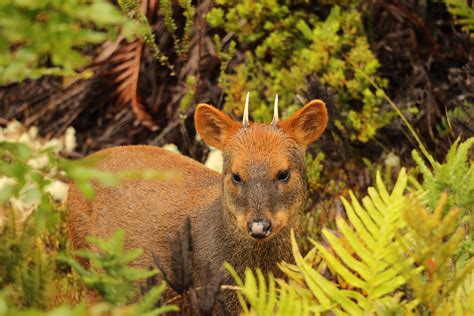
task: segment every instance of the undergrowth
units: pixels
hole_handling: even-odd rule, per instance
[[[227,269],[232,273],[240,289],[238,295],[245,315],[285,315],[289,313],[301,315],[319,314],[329,312],[342,315],[467,315],[474,313],[474,269],[472,227],[472,210],[474,206],[472,196],[474,164],[469,154],[474,142],[473,137],[462,143],[456,142],[452,147],[444,163],[436,163],[432,171],[427,167],[418,153],[414,150],[414,157],[422,177],[421,182],[415,180],[415,176],[408,176],[405,169],[401,170],[393,189],[389,192],[379,172],[376,177],[376,186],[368,189],[368,194],[361,201],[351,192],[351,202],[342,197],[346,215],[336,217],[337,231],[322,229],[323,241],[312,240],[313,248],[303,257],[293,234],[292,241],[295,264],[279,263],[289,280],[276,279],[271,275],[264,277],[260,271],[253,272],[248,268],[243,281],[228,264]]]
[[[64,204],[67,194],[67,181],[74,180],[86,196],[93,197],[92,180],[107,186],[117,184],[124,177],[142,177],[155,178],[164,176],[151,171],[128,171],[114,175],[94,169],[91,161],[72,162],[61,158],[60,154],[72,151],[75,145],[74,132],[71,128],[64,138],[45,141],[38,137],[36,128],[25,130],[18,122],[13,122],[4,129],[0,129],[0,315],[89,315],[109,313],[116,315],[158,315],[170,310],[178,310],[175,305],[162,305],[158,302],[165,288],[165,283],[152,287],[137,303],[132,304],[132,300],[136,299],[136,281],[145,279],[158,272],[127,267],[131,261],[142,253],[142,249],[124,250],[124,235],[119,232],[108,240],[91,239],[97,246],[99,253],[82,250],[71,252],[65,222],[66,209]],[[102,301],[87,307],[84,293],[86,288],[97,291]],[[83,269],[75,260],[75,256],[89,258],[92,268]]]
[[[278,93],[283,117],[288,116],[298,108],[294,101],[295,92],[304,90],[307,76],[317,74],[322,84],[331,88],[337,98],[337,112],[341,115],[334,122],[337,128],[353,140],[365,142],[373,138],[378,129],[388,124],[393,117],[393,113],[382,107],[382,97],[377,94],[366,77],[370,77],[384,88],[388,83],[377,75],[379,63],[369,48],[357,4],[330,7],[328,14],[314,12],[299,5],[300,1],[288,0],[278,4],[274,1],[239,1],[219,0],[216,7],[208,13],[207,20],[212,27],[224,29],[235,34],[234,40],[230,41],[228,52],[223,52],[221,45],[217,45],[218,55],[224,56],[233,51],[236,43],[245,54],[245,62],[240,63],[231,70],[227,70],[228,58],[222,58],[220,81],[226,93],[225,105],[224,109],[238,115],[242,114],[242,105],[247,91],[251,91],[251,114],[255,120],[270,121],[272,116],[268,104],[272,104],[274,97]],[[354,65],[360,72],[354,72]],[[214,41],[219,43],[219,37]]]

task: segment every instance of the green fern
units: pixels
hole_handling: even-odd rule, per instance
[[[474,161],[469,158],[471,149],[474,144],[474,136],[461,144],[459,139],[452,145],[446,157],[445,163],[434,162],[432,170],[425,163],[418,152],[414,150],[412,155],[423,178],[422,184],[418,183],[413,177],[410,179],[416,189],[421,199],[431,212],[435,210],[442,193],[448,193],[445,210],[449,210],[453,208],[458,208],[460,215],[459,222],[463,222],[466,227],[465,232],[466,235],[458,249],[456,255],[459,261],[465,261],[474,255],[474,213]]]
[[[249,269],[245,273],[245,282],[232,272],[240,291],[238,295],[246,315],[268,315],[269,311],[278,312],[287,302],[280,301],[292,295],[291,302],[301,315],[330,312],[339,315],[382,315],[405,314],[467,315],[473,308],[469,300],[474,296],[470,280],[474,269],[474,260],[470,254],[463,261],[456,255],[466,242],[472,245],[472,240],[467,231],[459,208],[447,209],[451,196],[460,193],[452,191],[450,195],[437,190],[438,199],[434,208],[426,208],[423,202],[425,195],[415,192],[407,193],[408,177],[403,167],[391,193],[382,181],[380,173],[376,174],[376,188],[368,188],[368,195],[359,202],[351,192],[351,203],[342,198],[348,219],[341,216],[337,218],[337,234],[325,228],[322,233],[328,245],[312,240],[314,247],[304,258],[300,253],[294,233],[291,239],[295,264],[281,263],[280,267],[290,281],[276,280],[270,275],[267,284],[260,270],[255,275]],[[447,158],[447,164],[443,165],[437,163],[434,171],[422,170],[428,177],[424,183],[418,184],[422,189],[446,172],[446,165],[457,166],[451,168],[465,168],[466,174],[470,172],[465,162],[472,139],[460,145],[454,144]],[[450,170],[452,178],[457,170]],[[465,189],[455,185],[454,190]]]
[[[239,290],[237,294],[239,301],[243,309],[242,315],[280,316],[289,315],[306,315],[317,314],[321,312],[320,307],[311,304],[307,294],[302,294],[305,290],[289,285],[284,281],[279,279],[275,279],[271,273],[267,276],[267,280],[260,269],[256,269],[256,276],[248,267],[245,271],[245,277],[243,282],[234,269],[226,262],[225,266],[235,280]]]
[[[444,0],[449,12],[456,17],[456,23],[461,25],[463,30],[469,33],[471,37],[474,37],[474,11],[473,7],[468,5],[468,1],[462,0]]]
[[[283,295],[282,289],[287,293],[285,297],[292,295],[291,300],[301,315],[329,311],[339,314],[360,315],[393,311],[411,311],[417,303],[401,300],[400,287],[408,281],[401,272],[404,267],[413,267],[413,260],[399,255],[393,248],[393,241],[397,236],[398,230],[406,227],[403,215],[407,177],[403,168],[392,192],[388,192],[379,174],[377,176],[377,189],[369,188],[369,195],[362,200],[363,207],[351,193],[352,203],[342,199],[349,219],[337,218],[339,238],[327,229],[322,231],[330,246],[330,250],[318,242],[313,241],[315,248],[305,258],[300,254],[294,234],[292,234],[292,245],[295,264],[282,263],[281,268],[290,278],[290,284],[278,279],[280,293],[276,295],[271,275],[269,278],[269,290],[267,294],[265,281],[261,272],[257,271],[257,279],[248,269],[245,273],[245,282],[241,281],[235,273],[232,273],[241,291],[238,295],[242,305],[247,301],[253,309],[244,311],[251,314],[266,315],[267,310],[279,310],[283,304],[279,300]],[[347,289],[330,280],[311,263],[316,253],[320,255],[324,264],[328,267],[333,279],[340,278]],[[414,268],[410,274],[418,274],[420,269]]]
[[[118,230],[110,239],[105,240],[89,236],[88,241],[96,246],[100,251],[98,252],[87,250],[79,250],[75,251],[75,255],[86,259],[91,263],[91,270],[85,269],[82,265],[72,258],[64,255],[59,257],[58,259],[70,265],[82,278],[88,288],[97,290],[101,295],[105,301],[118,306],[128,303],[136,294],[135,281],[143,280],[156,274],[158,270],[150,270],[152,271],[128,267],[130,263],[142,254],[143,249],[134,249],[129,251],[125,251],[124,246],[125,238],[123,230]]]
[[[402,265],[410,265],[410,260],[397,255],[392,248],[393,240],[396,236],[397,229],[402,229],[405,224],[403,220],[404,193],[408,179],[403,168],[392,192],[388,192],[378,173],[376,178],[377,188],[369,188],[368,195],[362,201],[362,206],[351,192],[352,204],[343,199],[348,220],[341,217],[337,218],[338,233],[342,236],[338,237],[328,230],[323,230],[323,234],[330,246],[331,251],[320,243],[313,242],[316,248],[334,276],[338,276],[353,289],[344,290],[326,279],[305,261],[296,248],[296,242],[293,238],[294,255],[297,265],[300,269],[305,281],[311,290],[318,302],[328,309],[358,315],[373,313],[382,307],[396,304],[397,308],[404,310],[413,308],[407,301],[393,301],[397,298],[396,291],[407,281],[392,263],[395,261],[402,262]]]
[[[474,272],[471,272],[465,279],[463,283],[459,287],[455,293],[454,293],[447,299],[441,303],[438,309],[441,315],[474,315]]]
[[[412,276],[407,276],[408,284],[415,296],[420,302],[422,308],[436,315],[449,315],[441,311],[453,306],[453,296],[467,276],[471,274],[474,269],[474,259],[458,260],[456,254],[466,238],[465,230],[460,219],[459,209],[455,208],[445,212],[448,197],[447,193],[443,193],[436,208],[432,212],[428,210],[415,198],[407,201],[404,217],[408,227],[399,233],[404,239],[399,238],[395,243],[395,247],[414,260],[416,266],[422,267],[422,273]],[[405,267],[405,272],[409,272],[410,267]],[[468,305],[463,304],[463,309]]]
[[[456,140],[449,150],[444,165],[436,161],[432,170],[425,164],[419,153],[415,149],[411,154],[418,167],[423,177],[423,185],[418,184],[419,189],[421,186],[426,193],[424,199],[428,207],[432,210],[434,210],[442,193],[445,192],[449,193],[447,204],[447,209],[454,207],[459,207],[463,215],[467,215],[472,216],[472,212],[474,205],[474,161],[468,161],[469,152],[474,143],[474,137],[460,144],[460,139]]]

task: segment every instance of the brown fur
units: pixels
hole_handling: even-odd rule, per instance
[[[145,254],[135,261],[134,265],[145,268],[152,264],[151,251],[159,255],[165,268],[169,270],[170,261],[167,237],[182,229],[186,217],[191,217],[194,254],[194,283],[198,286],[206,281],[199,278],[209,261],[213,272],[221,269],[224,261],[230,262],[241,276],[246,266],[281,275],[275,263],[292,260],[289,238],[291,229],[297,229],[299,214],[304,205],[306,176],[304,160],[304,148],[321,135],[327,123],[327,114],[324,102],[312,101],[276,128],[267,125],[255,123],[246,129],[223,113],[208,105],[198,105],[195,117],[196,128],[205,142],[223,150],[224,160],[223,174],[221,175],[186,157],[151,146],[126,146],[107,149],[92,155],[99,158],[97,168],[113,172],[146,169],[173,170],[181,181],[157,180],[128,180],[117,186],[107,187],[96,186],[96,195],[93,201],[86,200],[73,183],[70,188],[68,202],[69,215],[68,224],[74,248],[90,247],[85,238],[89,235],[104,237],[110,236],[118,227],[125,230],[127,248],[145,248]],[[250,221],[264,219],[272,223],[272,233],[266,238],[258,241],[249,235],[247,226]],[[234,293],[227,293],[222,296],[226,305],[233,313],[239,309]],[[286,182],[277,181],[279,171],[290,169],[290,179]],[[243,181],[239,184],[233,183],[232,173],[238,173]]]

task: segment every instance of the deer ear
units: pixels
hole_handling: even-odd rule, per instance
[[[328,118],[327,110],[324,102],[320,100],[312,100],[286,120],[279,123],[279,127],[286,131],[291,137],[295,139],[298,144],[304,147],[319,138],[327,126]]]
[[[195,116],[194,115],[195,126],[197,131],[205,143],[222,150],[227,141],[242,125],[229,117],[229,116],[212,106],[205,104],[199,104],[196,109]]]

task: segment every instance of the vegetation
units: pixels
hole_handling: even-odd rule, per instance
[[[245,45],[245,62],[237,66],[232,73],[222,73],[220,79],[227,93],[225,107],[227,111],[240,114],[246,91],[256,91],[258,95],[252,94],[252,112],[254,119],[264,121],[271,120],[270,104],[277,93],[283,108],[283,116],[289,115],[298,108],[292,104],[295,91],[306,90],[305,83],[308,76],[317,74],[322,84],[332,88],[337,96],[338,109],[343,115],[334,122],[341,132],[349,134],[351,139],[365,142],[372,138],[378,129],[389,123],[393,116],[391,112],[381,108],[382,98],[375,91],[366,77],[370,77],[384,88],[388,83],[377,75],[379,63],[369,48],[364,32],[360,15],[356,4],[344,6],[334,5],[326,17],[322,19],[313,12],[306,10],[304,6],[298,7],[298,1],[285,1],[280,6],[271,1],[256,2],[252,1],[216,1],[218,6],[210,11],[207,18],[211,26],[219,27],[234,33],[240,45]],[[362,73],[354,71],[353,67],[357,67]]]
[[[455,16],[456,16],[456,23],[460,24],[463,30],[467,32],[472,36],[474,36],[474,8],[467,3],[463,1],[459,0],[445,0],[445,2],[448,7],[449,12]]]
[[[390,193],[378,173],[375,186],[368,189],[368,195],[362,199],[362,203],[351,193],[351,203],[342,198],[347,218],[340,216],[336,219],[338,232],[325,229],[321,232],[325,242],[312,240],[314,248],[303,258],[293,234],[292,242],[295,264],[282,263],[280,267],[288,277],[289,281],[274,279],[271,275],[266,279],[258,269],[255,274],[248,268],[243,281],[237,276],[231,267],[227,266],[240,288],[239,297],[245,315],[284,315],[289,312],[301,315],[315,314],[331,311],[337,314],[361,315],[370,314],[398,314],[466,315],[474,313],[472,279],[474,275],[474,260],[472,256],[473,239],[466,222],[472,221],[473,200],[465,195],[462,202],[455,200],[466,187],[472,190],[474,163],[467,161],[467,153],[474,142],[473,137],[460,145],[454,144],[444,164],[437,163],[433,173],[419,160],[419,166],[426,176],[423,182],[410,187],[405,169],[401,170],[393,189]],[[464,170],[467,176],[465,180],[457,179],[463,183],[446,190],[449,179],[455,177],[456,170]]]
[[[107,241],[92,239],[102,253],[84,251],[71,252],[65,226],[65,218],[66,212],[64,204],[67,191],[67,181],[74,180],[83,190],[85,194],[91,195],[91,181],[98,181],[105,185],[111,185],[119,182],[121,177],[133,176],[137,173],[113,175],[95,170],[90,166],[90,162],[72,162],[60,158],[59,152],[71,152],[75,146],[74,131],[70,129],[64,139],[45,141],[38,137],[36,128],[32,128],[26,131],[18,122],[13,122],[4,130],[0,130],[0,263],[0,311],[2,315],[17,315],[25,313],[38,314],[40,310],[46,310],[63,305],[44,314],[69,313],[73,315],[83,315],[113,311],[118,315],[133,313],[137,315],[158,315],[178,308],[173,305],[155,306],[164,290],[164,283],[151,288],[137,304],[127,306],[136,295],[136,281],[145,279],[158,272],[129,268],[128,264],[142,253],[141,249],[124,251],[124,233],[118,232]],[[86,300],[82,291],[86,288],[96,290],[105,303],[87,307],[83,304],[73,308],[66,307]],[[91,268],[87,270],[83,268],[75,261],[74,256],[84,257],[90,260]],[[76,272],[72,271],[63,263],[68,263]],[[151,176],[141,172],[140,177]]]
[[[105,1],[98,0],[88,1],[73,0],[69,1],[4,1],[0,6],[0,84],[6,84],[21,81],[28,78],[36,78],[46,75],[55,75],[68,76],[75,75],[77,71],[90,63],[90,59],[81,51],[88,45],[102,43],[106,40],[116,38],[118,33],[116,27],[120,27],[122,34],[130,38],[134,33],[138,31],[137,26],[132,20],[128,20],[113,4]],[[91,72],[85,72],[82,76],[91,76]]]

